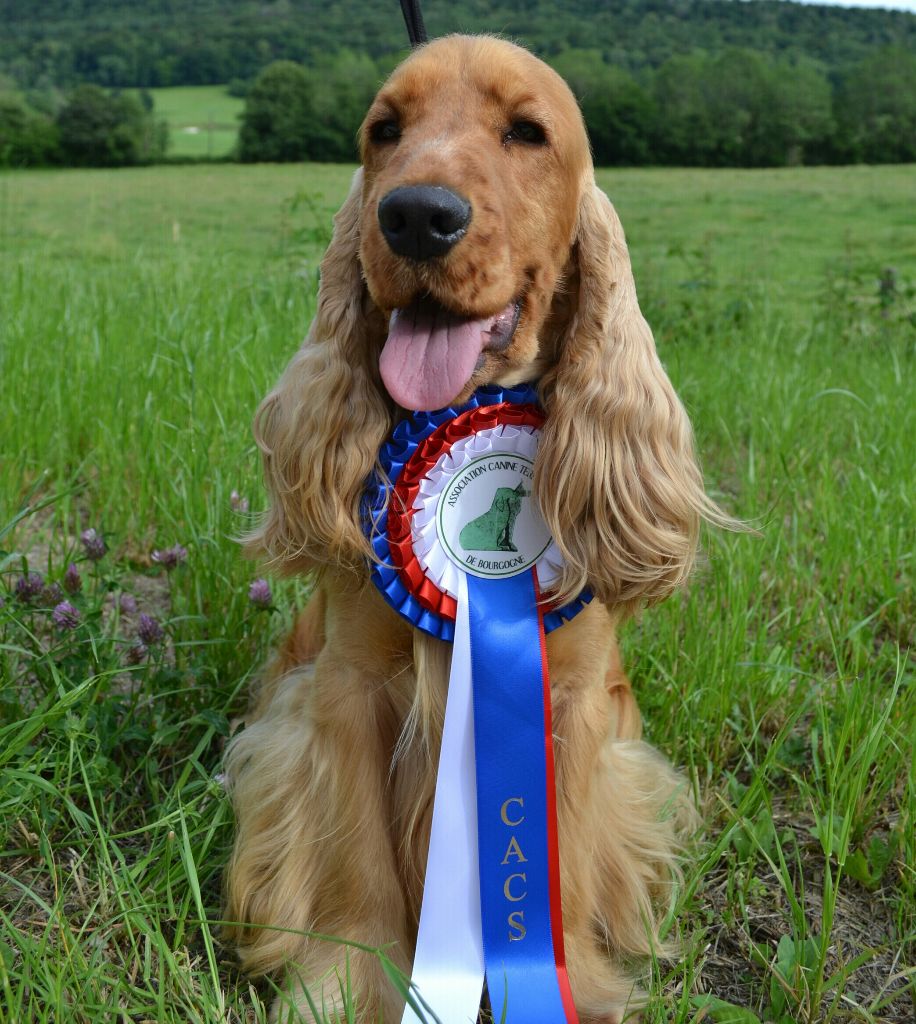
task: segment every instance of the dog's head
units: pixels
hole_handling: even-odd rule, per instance
[[[596,187],[582,117],[568,87],[549,67],[516,45],[488,37],[451,36],[429,43],[407,58],[378,93],[360,129],[363,165],[335,222],[335,235],[322,264],[318,311],[305,344],[259,412],[256,427],[273,501],[268,517],[252,541],[284,571],[324,564],[357,564],[369,551],[358,519],[361,494],[383,441],[404,409],[432,409],[463,401],[481,384],[537,381],[548,416],[538,453],[535,486],[540,507],[568,563],[561,589],[568,596],[588,584],[607,604],[631,604],[663,597],[686,576],[693,562],[700,517],[721,518],[703,490],[687,418],[657,358],[652,336],[639,310],[623,233],[612,205]]]
[[[370,296],[390,320],[379,363],[385,387],[398,404],[409,409],[435,409],[466,398],[479,384],[536,379],[546,364],[541,342],[543,328],[573,245],[580,197],[591,175],[588,143],[581,115],[572,94],[558,75],[526,51],[493,38],[448,37],[428,45],[401,66],[379,92],[362,125],[360,139],[364,171],[360,225],[360,256]]]

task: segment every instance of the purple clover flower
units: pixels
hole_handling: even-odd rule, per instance
[[[164,639],[164,631],[158,620],[152,616],[142,613],[139,617],[137,629],[137,634],[142,644],[147,646],[159,643]]]
[[[272,605],[272,595],[270,587],[267,581],[261,577],[251,582],[248,593],[251,604],[258,608],[266,609]]]
[[[52,582],[44,587],[42,593],[42,603],[48,606],[57,605],[64,600],[64,591],[60,584],[56,582]]]
[[[90,561],[99,561],[105,554],[107,550],[107,546],[101,534],[92,527],[82,532],[81,538],[86,556]]]
[[[14,588],[14,594],[19,601],[26,604],[33,604],[42,596],[44,588],[43,578],[39,572],[26,572],[17,579]]]
[[[233,511],[243,514],[247,514],[249,510],[249,501],[247,497],[241,496],[237,490],[233,489],[230,495],[230,504]]]
[[[138,642],[132,645],[128,650],[126,654],[126,662],[130,665],[136,665],[140,664],[148,658],[149,651],[146,645]]]
[[[170,548],[154,550],[151,555],[151,560],[156,563],[161,564],[167,571],[171,571],[187,559],[188,553],[187,548],[177,543]]]
[[[72,630],[77,628],[81,620],[80,612],[68,601],[62,601],[52,610],[52,618],[55,624],[60,628],[64,630]]]
[[[80,592],[82,588],[82,579],[78,570],[75,564],[70,563],[65,572],[63,578],[63,587],[69,595],[74,595]]]
[[[131,615],[137,613],[137,603],[135,598],[130,594],[126,592],[121,592],[117,600],[119,609],[121,613]]]

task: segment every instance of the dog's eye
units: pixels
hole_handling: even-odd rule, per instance
[[[532,121],[520,120],[514,122],[504,136],[504,143],[520,142],[531,145],[541,145],[546,143],[546,133],[540,125]]]
[[[395,142],[401,137],[401,130],[397,121],[393,119],[388,119],[375,122],[369,129],[369,134],[372,141],[378,143]]]

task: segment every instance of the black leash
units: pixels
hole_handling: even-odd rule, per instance
[[[428,38],[421,11],[419,0],[399,0],[412,48],[427,42]]]

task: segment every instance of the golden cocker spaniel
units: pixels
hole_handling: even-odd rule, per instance
[[[311,931],[387,948],[408,975],[419,915],[450,655],[450,646],[408,626],[369,583],[369,547],[360,519],[360,500],[381,446],[405,411],[463,403],[479,385],[536,382],[547,416],[536,461],[535,496],[567,564],[556,597],[571,597],[588,585],[597,599],[548,639],[555,745],[564,934],[571,985],[580,1021],[618,1022],[640,999],[627,965],[659,948],[658,932],[677,868],[678,832],[688,814],[682,779],[641,739],[641,717],[617,652],[614,628],[623,615],[671,593],[691,572],[700,520],[725,521],[703,490],[688,419],[657,357],[652,335],[639,309],[621,224],[610,202],[596,186],[583,120],[571,91],[549,67],[519,47],[494,38],[450,36],[420,47],[395,71],[376,97],[359,132],[362,158],[322,265],[317,314],[305,342],[257,413],[256,428],[272,504],[250,544],[280,572],[315,572],[316,590],[255,696],[247,726],[232,743],[227,762],[239,828],[226,883],[230,933],[246,971],[278,973],[292,1003],[311,1021],[302,986],[329,1009],[340,1004],[340,980],[348,969],[360,1021],[398,1022],[404,1004],[372,955],[306,935]]]

